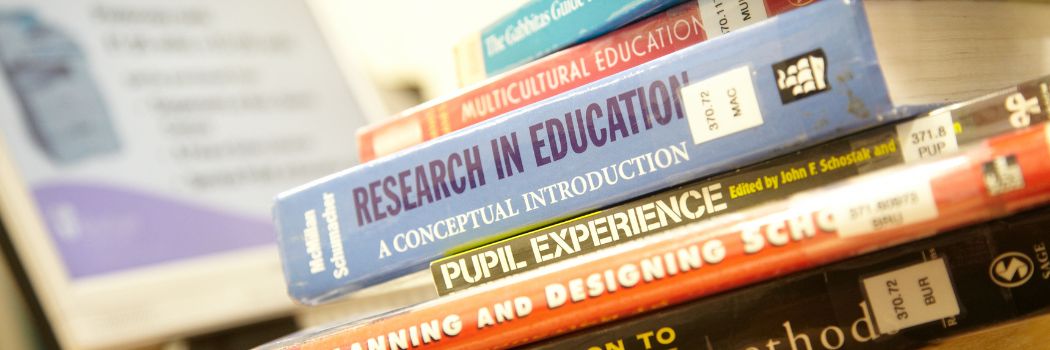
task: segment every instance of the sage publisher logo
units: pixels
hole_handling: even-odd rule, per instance
[[[787,104],[831,89],[827,79],[827,63],[826,56],[822,49],[817,49],[772,65],[779,93],[782,103]]]
[[[999,255],[993,261],[989,269],[989,275],[996,284],[1006,288],[1012,288],[1020,286],[1027,282],[1032,276],[1034,272],[1034,265],[1031,259],[1026,255],[1016,252],[1008,252]]]

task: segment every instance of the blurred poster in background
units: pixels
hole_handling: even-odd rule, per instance
[[[304,2],[279,0],[185,1],[169,2],[132,0],[34,1],[0,1],[0,217],[51,326],[64,347],[94,349],[141,345],[285,313],[291,306],[284,291],[270,214],[273,196],[280,192],[357,163],[353,132],[371,117],[385,116],[366,77],[336,66]]]

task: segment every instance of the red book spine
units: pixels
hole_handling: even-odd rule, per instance
[[[707,39],[707,35],[701,25],[700,9],[697,1],[691,1],[603,36],[545,57],[534,62],[472,86],[456,94],[437,99],[402,112],[388,120],[359,130],[357,134],[360,160],[363,163],[517,109],[631,68]],[[768,15],[773,16],[805,4],[805,0],[764,0]]]
[[[514,346],[671,305],[917,239],[939,232],[1005,215],[1050,201],[1050,128],[1039,126],[988,140],[954,156],[912,166],[893,168],[742,212],[683,227],[524,274],[513,279],[453,295],[375,319],[326,330],[284,345],[308,349],[369,349],[369,342],[391,349],[488,349]]]

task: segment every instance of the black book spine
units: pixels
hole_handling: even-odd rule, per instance
[[[1047,250],[1050,237],[1050,211],[1048,207],[983,224],[969,227],[929,239],[866,255],[824,267],[598,327],[527,346],[531,349],[637,350],[642,349],[782,350],[886,349],[914,348],[931,341],[1050,311],[1050,257]]]

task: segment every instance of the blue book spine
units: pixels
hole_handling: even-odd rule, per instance
[[[279,195],[273,209],[290,296],[303,303],[314,304],[425,268],[434,259],[680,183],[747,165],[901,117],[905,108],[894,105],[877,62],[865,13],[857,1],[836,0],[819,3],[710,41],[691,46],[663,58],[410,149],[337,173]],[[571,245],[559,245],[556,249],[572,249]]]
[[[465,39],[457,50],[457,55],[469,55],[469,57],[456,57],[467,65],[478,65],[469,70],[483,69],[482,73],[471,73],[472,77],[463,77],[463,83],[468,83],[509,70],[564,48],[596,37],[640,19],[659,12],[683,1],[681,0],[532,0]]]

